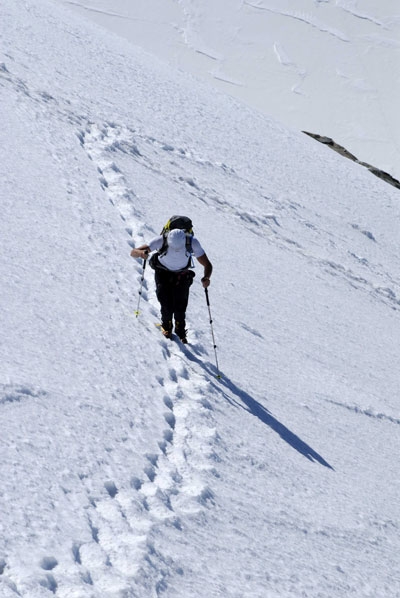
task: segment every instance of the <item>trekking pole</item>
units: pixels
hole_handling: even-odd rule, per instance
[[[209,297],[208,292],[208,288],[205,288],[205,293],[208,310],[210,319],[210,324],[212,336],[214,352],[215,354],[216,367],[217,371],[217,378],[221,378],[220,370],[219,369],[217,351],[217,346],[215,342],[215,338],[213,326],[213,322],[211,312]]]
[[[140,313],[140,312],[139,308],[142,295],[142,290],[144,281],[146,264],[147,262],[147,256],[146,254],[146,259],[143,260],[143,266],[141,278],[140,283],[139,294],[137,308],[134,313],[136,317],[138,317]]]

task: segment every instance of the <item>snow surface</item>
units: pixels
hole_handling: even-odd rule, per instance
[[[400,6],[397,0],[134,0],[55,0],[62,3],[165,60],[170,64],[202,77],[217,88],[242,100],[261,111],[300,131],[305,130],[333,138],[362,161],[372,164],[400,179],[400,119],[398,107],[400,96]]]
[[[399,394],[398,345],[400,323],[399,192],[362,168],[308,138],[160,62],[147,53],[48,0],[2,1],[0,18],[2,42],[0,64],[1,137],[0,452],[0,597],[123,598],[133,597],[200,598],[400,597],[398,557],[400,547]],[[135,317],[143,263],[129,257],[130,247],[150,239],[173,213],[188,213],[214,267],[210,298],[221,376],[217,376],[209,319],[198,266],[188,312],[189,346],[161,338],[152,272],[146,271],[139,317]]]

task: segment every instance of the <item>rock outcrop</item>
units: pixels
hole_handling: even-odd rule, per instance
[[[376,176],[382,179],[386,182],[400,189],[400,182],[388,173],[373,166],[365,162],[359,160],[352,154],[342,146],[338,144],[331,138],[317,134],[311,133],[312,132],[302,131],[306,134],[320,142],[330,147],[342,155],[365,167],[372,173]]]

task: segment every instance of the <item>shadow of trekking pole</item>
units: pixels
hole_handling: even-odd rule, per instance
[[[257,418],[264,424],[276,433],[286,443],[299,453],[312,462],[318,463],[330,470],[335,471],[334,467],[329,464],[319,453],[275,417],[272,414],[268,409],[243,389],[238,386],[228,377],[219,375],[220,380],[218,383],[210,379],[209,382],[214,391],[222,396],[234,407],[242,409],[246,412]],[[184,346],[182,349],[188,359],[202,368],[206,375],[213,377],[215,376],[214,366],[209,363],[205,363]]]

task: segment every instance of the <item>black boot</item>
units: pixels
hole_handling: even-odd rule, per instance
[[[162,322],[161,327],[162,334],[167,338],[170,339],[172,336],[172,332],[173,326],[172,321],[168,321],[166,322]]]
[[[187,339],[187,331],[185,328],[185,321],[179,322],[175,321],[175,332],[180,339],[182,343],[186,344],[188,342]]]

